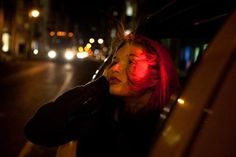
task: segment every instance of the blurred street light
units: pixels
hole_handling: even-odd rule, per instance
[[[8,52],[9,50],[9,45],[10,37],[9,33],[3,33],[2,38],[2,51],[4,52]]]
[[[29,17],[35,18],[39,17],[40,13],[37,9],[32,9],[29,13]]]
[[[94,38],[90,38],[89,41],[90,43],[94,43],[95,42]]]
[[[98,41],[99,44],[103,44],[104,40],[101,38],[99,38]]]
[[[28,53],[28,58],[31,58],[31,54],[35,49],[39,50],[38,42],[37,39],[38,29],[37,24],[35,20],[38,18],[39,18],[40,14],[39,10],[37,9],[33,9],[31,10],[30,10],[28,14],[30,19],[30,51]],[[37,55],[39,52],[38,50],[38,52]]]

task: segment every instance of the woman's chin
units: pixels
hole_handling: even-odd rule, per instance
[[[129,92],[127,90],[120,88],[112,86],[112,88],[111,86],[109,90],[110,94],[118,96],[127,96]]]

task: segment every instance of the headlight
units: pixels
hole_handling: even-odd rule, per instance
[[[65,56],[66,60],[72,60],[74,56],[74,55],[73,51],[67,50],[66,52],[65,50],[64,58]]]
[[[48,57],[51,59],[54,59],[55,58],[57,54],[56,51],[52,50],[51,49],[48,53]]]
[[[77,58],[81,59],[85,59],[84,58],[88,57],[88,52],[78,52],[77,54]]]

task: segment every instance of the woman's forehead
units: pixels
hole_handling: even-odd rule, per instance
[[[145,56],[146,54],[142,47],[132,44],[127,43],[120,48],[118,50],[114,55],[114,57],[138,57]]]

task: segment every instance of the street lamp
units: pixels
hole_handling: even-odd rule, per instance
[[[28,58],[30,58],[32,50],[34,51],[35,50],[39,51],[38,50],[38,43],[36,41],[35,37],[35,33],[37,30],[35,20],[36,19],[40,16],[40,13],[38,9],[34,9],[30,10],[28,14],[30,21],[30,46],[29,44],[30,48],[30,51],[28,53]]]
[[[29,13],[29,17],[32,18],[30,17],[35,18],[39,17],[40,13],[37,9],[32,9]]]

